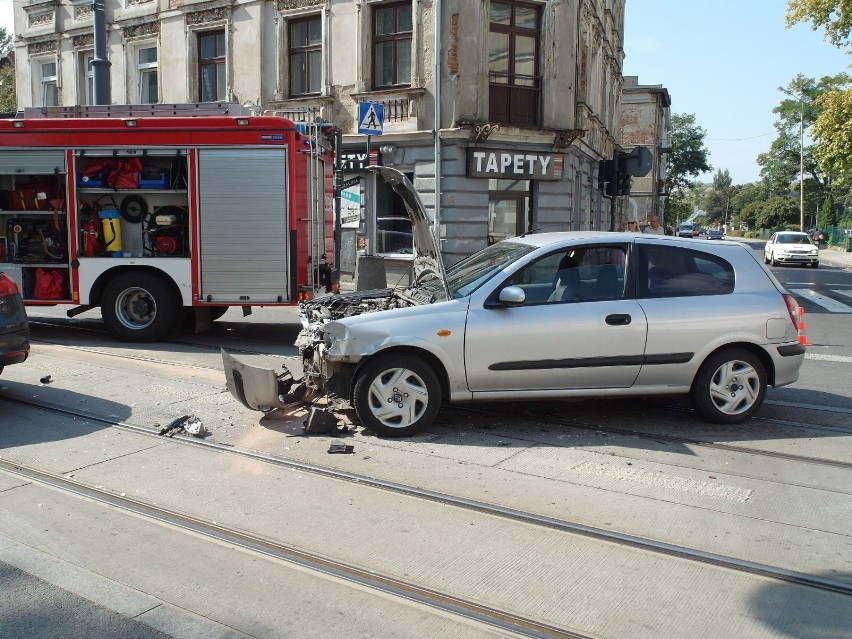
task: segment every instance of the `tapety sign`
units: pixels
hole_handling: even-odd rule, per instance
[[[534,151],[518,151],[469,148],[467,160],[467,177],[482,178],[525,179],[548,180],[560,180],[563,175],[564,154],[543,153]]]

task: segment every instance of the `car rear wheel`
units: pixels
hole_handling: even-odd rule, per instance
[[[388,437],[399,437],[414,434],[429,426],[438,414],[441,402],[441,389],[437,375],[427,363],[416,356],[393,354],[379,357],[366,365],[356,381],[354,391],[355,409],[364,426],[380,435]]]
[[[768,258],[766,253],[764,251],[764,256],[763,260],[765,264],[769,264],[770,263],[770,259]]]
[[[733,424],[742,422],[750,418],[761,406],[765,397],[767,385],[767,378],[765,369],[759,358],[747,350],[739,348],[730,348],[718,352],[708,358],[702,365],[693,383],[691,396],[696,408],[701,415],[711,422],[723,424]]]

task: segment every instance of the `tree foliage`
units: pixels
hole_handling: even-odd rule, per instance
[[[817,143],[815,155],[820,167],[827,173],[834,174],[842,181],[847,183],[852,181],[852,125],[852,90],[847,89],[843,91],[836,91],[822,95],[817,100],[822,110],[812,129],[812,135]]]
[[[11,64],[0,68],[0,113],[14,113],[17,108],[16,83],[15,68]],[[0,27],[0,55],[6,55],[12,48],[13,38],[4,27]]]
[[[848,46],[850,42],[850,32],[852,28],[852,0],[789,0],[786,15],[786,24],[788,28],[797,23],[810,23],[813,30],[823,27],[825,29],[826,37],[832,44],[838,47]]]
[[[697,125],[693,114],[672,114],[671,119],[672,128],[671,149],[668,161],[666,183],[667,190],[670,194],[666,207],[666,219],[671,220],[680,220],[692,213],[696,194],[688,192],[696,183],[694,179],[703,173],[711,170],[708,160],[708,151],[704,146],[705,130]]]
[[[0,57],[7,55],[13,47],[13,34],[9,33],[5,27],[0,26]]]
[[[732,186],[732,179],[728,169],[717,169],[713,177],[712,188],[716,191],[722,191]]]
[[[824,227],[836,227],[838,222],[833,198],[829,195],[824,199],[817,226]]]
[[[696,124],[695,116],[691,114],[672,114],[671,118],[672,128],[671,151],[669,155],[668,170],[666,181],[669,192],[676,191],[683,192],[691,185],[692,179],[712,169],[708,162],[708,151],[704,146],[705,130]]]

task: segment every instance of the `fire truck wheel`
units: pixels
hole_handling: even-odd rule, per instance
[[[106,287],[102,300],[101,308],[104,321],[111,333],[126,341],[139,342],[156,341],[174,328],[178,319],[182,306],[176,294],[163,279],[153,274],[144,272],[127,272],[118,276]]]

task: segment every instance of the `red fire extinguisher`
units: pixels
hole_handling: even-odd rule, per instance
[[[90,216],[81,224],[82,246],[82,254],[86,257],[93,257],[100,254],[103,250],[103,245],[100,236],[100,226],[97,222],[97,215],[93,211]]]

